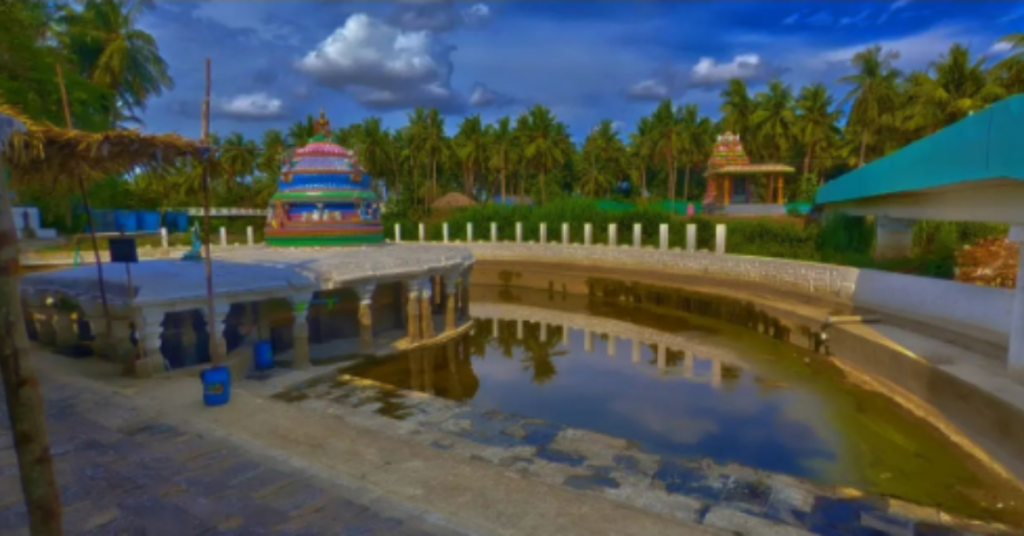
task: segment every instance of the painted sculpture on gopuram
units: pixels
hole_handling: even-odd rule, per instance
[[[315,125],[315,135],[307,145],[296,150],[282,171],[277,191],[271,199],[270,212],[265,230],[266,245],[280,247],[313,247],[363,245],[383,242],[379,199],[372,186],[371,178],[359,165],[355,152],[330,141],[330,125],[322,109]]]
[[[727,132],[717,137],[711,158],[708,163],[707,186],[704,201],[705,206],[712,205],[727,206],[732,203],[751,204],[773,204],[782,205],[785,199],[783,175],[794,172],[794,168],[786,165],[772,163],[752,164],[746,154],[739,135]],[[758,176],[764,179],[761,188],[752,180]]]

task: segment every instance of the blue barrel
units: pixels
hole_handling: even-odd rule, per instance
[[[137,224],[135,212],[128,210],[117,210],[114,214],[114,220],[116,232],[135,233],[137,230]]]
[[[142,232],[148,232],[155,233],[159,231],[160,227],[160,214],[156,211],[138,211],[136,214],[136,220],[137,229]]]
[[[230,400],[231,378],[230,370],[226,367],[222,366],[215,366],[201,371],[201,379],[203,386],[203,401],[206,406],[218,406],[226,404]]]
[[[186,212],[169,212],[165,214],[165,224],[170,232],[184,232],[188,231],[188,217]]]
[[[257,371],[263,371],[271,369],[274,365],[273,358],[273,351],[271,341],[259,341],[254,347],[254,366]]]

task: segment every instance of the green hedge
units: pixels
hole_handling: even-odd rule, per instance
[[[872,259],[875,235],[873,222],[870,218],[836,215],[826,218],[823,222],[806,224],[798,218],[731,219],[724,222],[728,225],[727,248],[729,253],[821,262],[862,267],[871,267],[952,279],[956,250],[988,237],[1006,235],[1008,226],[970,223],[918,222],[914,230],[914,253],[913,258],[879,263]],[[645,246],[658,246],[660,224],[668,223],[670,248],[685,248],[685,226],[691,222],[697,225],[698,249],[714,250],[714,226],[718,221],[699,216],[690,218],[672,217],[658,206],[616,207],[613,211],[590,199],[564,199],[540,207],[488,204],[457,210],[447,215],[451,240],[466,240],[466,223],[473,223],[475,241],[490,240],[490,222],[497,223],[499,241],[515,240],[515,223],[523,223],[523,241],[538,241],[540,223],[547,222],[549,241],[561,241],[561,226],[563,222],[570,224],[571,243],[582,244],[584,224],[593,224],[593,243],[607,244],[608,224],[618,224],[618,244],[631,244],[633,223],[642,224],[642,241]],[[384,236],[393,240],[395,223],[401,225],[403,241],[418,240],[418,222],[402,218],[400,214],[391,212],[384,215]],[[425,221],[427,240],[440,241],[443,237],[443,221]]]

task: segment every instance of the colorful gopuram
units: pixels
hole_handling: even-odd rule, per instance
[[[706,206],[712,204],[726,206],[734,202],[750,204],[760,203],[780,205],[784,203],[784,182],[783,175],[794,172],[793,168],[787,165],[771,163],[752,164],[746,154],[739,136],[729,131],[717,137],[706,175],[708,181],[704,202]],[[759,192],[752,180],[756,175],[764,179],[764,186]]]
[[[281,247],[310,247],[359,245],[383,242],[379,199],[372,187],[372,181],[359,164],[357,155],[353,151],[332,142],[329,122],[321,109],[320,117],[315,126],[315,134],[308,144],[296,150],[284,168],[278,183],[278,190],[271,199],[271,213],[268,217],[264,234],[267,245]]]

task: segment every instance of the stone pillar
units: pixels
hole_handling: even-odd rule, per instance
[[[254,234],[254,230],[252,226],[247,226],[247,245],[252,247],[255,243]]]
[[[617,342],[615,335],[609,335],[607,342],[607,354],[610,359],[615,357]]]
[[[636,248],[642,248],[642,223],[634,223],[633,228],[633,246]]]
[[[226,228],[222,226],[219,230],[220,238],[220,245],[222,246],[226,246],[228,245]]]
[[[401,243],[402,240],[401,235],[401,226],[398,222],[394,226],[394,238],[396,243]]]
[[[784,178],[782,175],[778,175],[776,181],[777,187],[775,192],[777,197],[776,202],[781,205],[784,204]]]
[[[617,224],[611,222],[608,226],[608,246],[617,246]]]
[[[659,371],[664,371],[667,367],[667,347],[663,344],[659,344],[657,352],[657,367]]]
[[[294,317],[293,326],[293,368],[298,369],[307,369],[311,366],[311,362],[309,348],[309,341],[308,312],[311,295],[307,294],[297,294],[289,297],[293,307],[293,313]]]
[[[731,177],[725,176],[723,179],[723,205],[728,206],[731,200],[732,186],[732,182]]]
[[[418,234],[419,242],[421,243],[425,242],[426,237],[425,232],[425,224],[421,222],[421,223],[418,224]]]
[[[407,336],[410,343],[415,343],[420,341],[420,329],[421,325],[420,316],[420,281],[408,281],[406,284],[408,289],[407,294]]]
[[[423,340],[427,340],[432,339],[435,335],[433,313],[432,303],[431,301],[433,289],[429,277],[421,281],[420,286],[421,295],[420,302],[420,318],[421,322],[420,335]]]
[[[134,359],[136,353],[136,349],[131,340],[133,332],[131,324],[131,320],[124,318],[115,318],[111,324],[112,331],[110,335],[107,358],[116,363],[122,364],[127,363]]]
[[[448,222],[444,222],[443,225],[443,243],[449,243],[449,226]]]
[[[570,245],[571,241],[570,227],[568,223],[562,223],[561,230],[561,240],[564,245]]]
[[[641,360],[641,343],[639,339],[632,339],[632,363],[639,363]]]
[[[659,249],[664,251],[668,250],[669,242],[669,228],[668,224],[659,224]]]
[[[265,301],[258,302],[253,302],[252,304],[256,325],[256,332],[257,340],[262,341],[269,340],[271,337],[271,327],[269,315],[265,313],[267,306]]]
[[[164,250],[169,248],[169,240],[168,231],[166,227],[160,227],[161,246]]]
[[[456,330],[456,314],[458,294],[460,283],[458,273],[453,272],[444,275],[443,279],[445,292],[445,332]]]
[[[914,221],[891,218],[884,216],[877,216],[875,221],[876,231],[876,239],[874,255],[875,259],[888,259],[909,257],[912,251],[913,229]]]
[[[163,329],[162,325],[165,315],[164,310],[154,309],[144,309],[137,316],[135,321],[141,356],[135,367],[136,377],[149,377],[164,371],[164,360],[161,349],[161,336]]]
[[[544,221],[539,226],[539,240],[540,244],[547,244],[547,225]]]
[[[593,233],[592,223],[585,223],[584,228],[584,245],[588,246],[592,245]]]
[[[716,224],[715,229],[716,235],[715,246],[715,250],[717,254],[724,254],[726,251],[726,224]]]
[[[369,281],[356,286],[355,289],[359,299],[358,316],[359,327],[360,349],[365,352],[372,352],[374,344],[372,310],[372,299],[376,286],[376,281]]]
[[[224,336],[224,332],[226,325],[227,316],[230,309],[230,304],[225,302],[215,302],[214,309],[215,318],[211,320],[208,316],[208,311],[205,305],[200,308],[201,312],[206,323],[208,335],[211,342],[211,361],[216,360],[218,356],[222,359],[227,358],[227,345]]]
[[[593,346],[593,341],[592,332],[588,329],[584,329],[584,349],[586,353],[591,353]]]
[[[523,242],[522,223],[517,221],[515,224],[515,240],[517,244]]]
[[[495,244],[498,240],[498,234],[497,225],[494,221],[490,223],[490,228],[491,242]]]
[[[77,332],[75,326],[77,316],[73,313],[57,310],[52,313],[52,321],[55,334],[55,345],[58,349],[67,350],[72,348],[77,344],[78,340]]]
[[[697,249],[697,224],[686,224],[686,250],[689,252],[695,252]]]
[[[473,222],[467,222],[466,227],[466,242],[471,244],[474,240],[473,235]]]
[[[1020,246],[1019,264],[1016,279],[1016,285],[1013,296],[1011,320],[1008,362],[1011,372],[1024,374],[1024,225],[1014,225],[1010,232],[1010,240],[1017,242]]]

